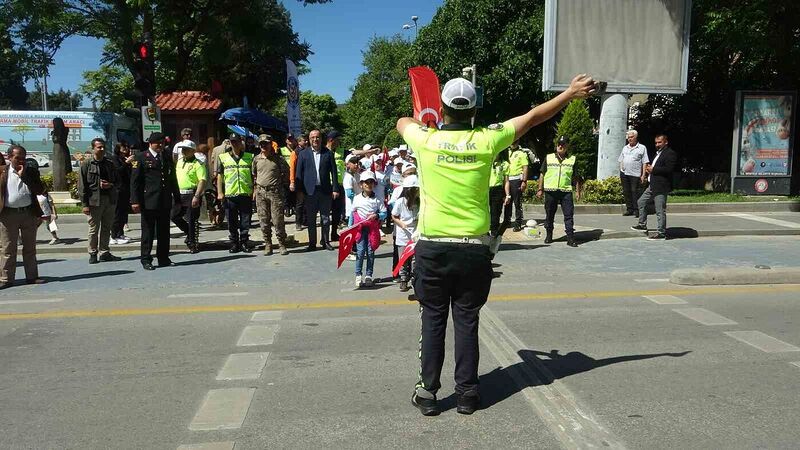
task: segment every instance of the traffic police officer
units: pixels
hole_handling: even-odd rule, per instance
[[[546,237],[544,241],[547,245],[553,242],[554,216],[560,204],[564,217],[565,229],[567,237],[567,245],[571,247],[578,247],[577,243],[574,238],[574,204],[572,192],[572,186],[574,182],[574,167],[576,159],[574,155],[568,155],[569,141],[568,137],[561,135],[558,140],[556,153],[547,154],[545,163],[541,167],[541,176],[538,182],[537,199],[544,195],[546,216],[545,223]]]
[[[418,221],[419,238],[416,247],[417,270],[414,286],[421,307],[422,333],[420,341],[420,377],[412,396],[412,404],[425,415],[436,415],[440,412],[436,397],[445,353],[444,344],[449,309],[452,305],[455,334],[455,377],[458,413],[471,414],[479,407],[478,380],[478,326],[480,309],[487,300],[492,278],[489,245],[489,181],[492,163],[499,152],[508,147],[535,126],[551,118],[574,98],[585,98],[596,90],[594,80],[586,75],[578,75],[560,95],[520,116],[499,124],[473,128],[470,124],[475,115],[477,96],[473,85],[465,79],[457,78],[446,83],[441,94],[444,124],[440,130],[429,128],[416,119],[406,117],[398,120],[397,129],[406,142],[415,152],[420,173],[421,203]]]
[[[186,140],[177,144],[178,148],[182,153],[176,164],[176,171],[179,190],[181,198],[182,213],[182,219],[187,229],[186,243],[191,254],[199,253],[199,221],[201,201],[205,191],[208,177],[205,165],[195,157],[195,145],[193,141]]]
[[[218,200],[223,201],[227,216],[230,244],[230,253],[236,253],[242,251],[249,254],[252,250],[249,244],[249,232],[252,214],[252,206],[253,184],[252,170],[253,154],[245,151],[241,138],[235,134],[230,134],[230,140],[232,147],[232,151],[220,155],[217,167],[217,191]]]
[[[159,132],[153,132],[148,139],[148,148],[137,154],[132,162],[131,181],[131,206],[134,213],[141,213],[142,234],[141,239],[141,264],[145,270],[154,270],[151,253],[154,237],[158,241],[156,254],[159,267],[174,265],[169,257],[170,236],[169,232],[170,224],[170,213],[174,205],[181,204],[176,175],[171,155],[162,153],[164,136]]]

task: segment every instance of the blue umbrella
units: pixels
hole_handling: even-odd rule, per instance
[[[249,131],[243,127],[238,125],[230,125],[231,124],[227,125],[227,127],[230,131],[240,136],[244,136],[249,137],[254,139],[258,139],[257,135]]]
[[[268,114],[253,108],[248,108],[238,107],[226,110],[221,115],[219,120],[227,124],[240,125],[249,128],[259,128],[267,130],[273,130],[285,133],[289,130],[286,123]]]

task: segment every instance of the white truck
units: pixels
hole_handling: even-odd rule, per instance
[[[10,144],[18,144],[24,146],[31,157],[35,158],[41,166],[48,166],[53,147],[52,132],[54,118],[61,117],[69,131],[67,142],[71,155],[90,151],[90,141],[98,136],[105,139],[107,144],[106,149],[110,153],[116,143],[125,141],[133,145],[139,143],[139,125],[136,120],[120,114],[105,112],[51,111],[0,111],[0,148],[5,148]]]

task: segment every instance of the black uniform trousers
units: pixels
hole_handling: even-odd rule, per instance
[[[510,193],[512,197],[511,199],[514,209],[516,216],[516,225],[521,226],[523,225],[522,197],[523,193],[521,188],[522,184],[522,180],[509,180],[510,186]]]
[[[322,231],[320,244],[324,244],[330,241],[330,218],[332,202],[332,197],[330,193],[323,193],[318,185],[314,193],[310,195],[306,194],[305,197],[306,217],[308,229],[309,246],[315,246],[317,241],[316,217],[319,212]]]
[[[545,209],[546,215],[544,228],[547,232],[552,233],[554,226],[554,217],[560,204],[564,218],[565,231],[568,236],[572,236],[574,232],[574,204],[572,192],[558,191],[545,191]]]
[[[331,216],[331,223],[332,229],[334,234],[338,234],[337,231],[338,228],[343,219],[345,211],[345,198],[344,189],[339,183],[338,190],[339,195],[337,199],[332,199]]]
[[[124,235],[124,226],[128,223],[128,219],[130,208],[130,191],[120,189],[117,202],[115,209],[115,216],[112,224],[111,237],[115,239],[120,238]]]
[[[192,202],[194,198],[194,194],[181,194],[181,212],[179,216],[173,218],[173,222],[183,231],[186,233],[187,237],[186,241],[188,246],[192,246],[198,244],[199,232],[199,227],[200,207],[194,208],[192,206]]]
[[[224,205],[228,223],[229,239],[232,244],[246,244],[249,240],[249,232],[251,224],[253,205],[252,197],[249,195],[240,195],[236,196],[224,197]]]
[[[421,370],[417,387],[435,394],[441,386],[440,380],[445,354],[444,346],[449,309],[452,309],[455,335],[455,392],[461,394],[477,390],[478,382],[479,344],[478,339],[479,311],[486,302],[491,285],[492,275],[489,247],[484,245],[436,242],[420,240],[415,249],[415,271],[414,288],[420,304],[422,327],[420,346]]]
[[[163,263],[169,260],[170,238],[170,208],[165,208],[156,210],[141,210],[141,217],[142,236],[141,245],[141,261],[151,263],[152,261],[152,250],[154,237],[158,241],[156,255],[159,263]]]
[[[492,236],[501,236],[510,224],[512,216],[512,204],[504,205],[505,199],[505,190],[503,185],[490,187],[489,197],[490,205],[490,232]],[[503,216],[502,225],[500,221],[501,212]]]
[[[627,213],[639,213],[638,204],[638,200],[642,193],[641,186],[641,181],[640,177],[626,175],[621,172],[620,177],[623,189],[623,195],[625,200]]]
[[[306,204],[305,200],[306,196],[303,191],[299,190],[299,186],[294,192],[295,196],[295,221],[296,227],[301,226],[308,226],[307,221]]]

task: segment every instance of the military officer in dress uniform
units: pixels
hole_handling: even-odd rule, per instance
[[[156,255],[159,267],[164,267],[174,265],[169,257],[170,233],[170,213],[174,205],[180,205],[180,196],[175,169],[170,155],[162,153],[164,137],[162,133],[156,132],[151,134],[148,140],[148,149],[137,154],[132,164],[130,201],[134,213],[141,213],[142,234],[141,241],[141,264],[145,270],[154,270],[151,254],[154,236],[158,242]]]

